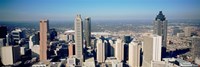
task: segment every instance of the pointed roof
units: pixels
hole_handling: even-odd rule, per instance
[[[163,15],[162,11],[159,11],[159,13],[156,17],[155,20],[161,19],[159,20],[164,21],[166,19],[165,16],[166,15]]]

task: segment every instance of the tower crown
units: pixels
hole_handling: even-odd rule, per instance
[[[165,15],[163,15],[162,11],[159,11],[159,13],[156,17],[155,20],[159,20],[158,19],[162,21],[166,20]]]

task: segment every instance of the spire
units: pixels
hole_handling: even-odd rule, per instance
[[[161,19],[159,20],[164,21],[166,19],[165,16],[166,15],[163,15],[162,11],[159,11],[159,13],[156,17],[155,20]]]
[[[159,11],[159,15],[163,15],[162,11]]]

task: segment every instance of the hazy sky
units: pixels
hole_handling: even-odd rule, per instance
[[[74,20],[74,18],[77,14],[81,14],[83,18],[87,16],[91,17],[94,20],[119,20],[146,19],[154,19],[156,15],[157,15],[159,11],[163,11],[163,14],[166,15],[167,19],[200,19],[200,0],[0,0],[0,21],[37,21],[41,19],[42,18],[47,18],[51,20],[60,21],[65,21]]]

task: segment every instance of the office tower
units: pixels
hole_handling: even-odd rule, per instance
[[[75,43],[76,49],[75,47],[76,51],[76,55],[77,59],[81,60],[80,61],[80,66],[82,64],[83,60],[83,23],[81,17],[81,15],[77,15],[75,19],[75,24],[74,22],[75,27],[74,25],[75,29]]]
[[[6,37],[6,45],[8,46],[9,45],[13,45],[13,39],[11,34],[7,34]]]
[[[16,30],[11,31],[11,33],[14,43],[14,45],[19,45],[20,44],[20,40],[23,38],[25,38],[25,34],[23,30],[19,29],[14,29]]]
[[[57,31],[54,29],[50,29],[49,31],[50,37],[49,37],[51,41],[55,40],[55,39],[57,35]]]
[[[5,46],[6,46],[6,42],[5,38],[0,38],[0,47]]]
[[[69,31],[65,31],[64,34],[60,35],[60,39],[67,41],[65,42],[70,42],[74,43],[75,42],[74,38],[75,32],[74,30],[67,30]]]
[[[105,58],[106,56],[105,53],[106,55],[105,50],[105,45],[104,40],[100,39],[98,39],[97,42],[97,62],[101,63],[105,62]]]
[[[200,49],[199,51],[200,47],[200,37],[196,36],[194,36],[191,38],[192,42],[192,47],[191,52],[192,50],[191,54],[192,52],[192,57],[193,59],[198,58],[200,58]]]
[[[39,45],[40,39],[40,32],[39,31],[35,33],[35,44],[38,45]]]
[[[36,33],[35,33],[29,37],[29,49],[30,49],[35,45],[39,45],[39,40],[40,42],[39,37],[39,32],[38,32]]]
[[[111,52],[111,46],[108,41],[109,40],[105,40],[104,45],[105,43],[105,53],[106,57],[111,57],[110,54],[111,56],[110,50]]]
[[[113,44],[113,40],[108,40],[109,46],[108,44],[109,48],[110,51],[108,52],[110,53],[109,57],[114,57],[115,45]]]
[[[186,37],[190,37],[193,29],[193,27],[185,27],[184,29],[184,33]]]
[[[167,25],[168,21],[166,19],[165,14],[164,16],[161,10],[158,15],[156,17],[154,23],[153,30],[153,34],[157,34],[156,35],[162,36],[162,57],[165,57],[166,55],[166,50],[167,36]]]
[[[20,58],[20,47],[18,46],[5,46],[1,48],[1,54],[2,52],[1,56],[1,60],[4,65],[12,65],[17,62]]]
[[[162,41],[162,37],[160,36],[155,36],[157,35],[153,36],[153,42],[154,40],[153,45],[153,59],[151,60],[156,61],[161,61],[161,55]]]
[[[140,47],[139,43],[135,42],[131,42],[129,45],[129,66],[132,67],[140,67]]]
[[[47,59],[47,37],[49,26],[49,22],[46,18],[45,20],[40,20],[40,61],[46,61]]]
[[[6,44],[5,38],[0,38],[0,57],[1,55],[1,47],[5,46]]]
[[[31,35],[29,38],[29,49],[31,49],[34,44],[35,46],[35,35]]]
[[[90,17],[86,17],[85,20],[85,34],[86,46],[91,46],[91,18]]]
[[[115,56],[119,62],[123,61],[124,59],[124,44],[122,39],[117,39],[116,44],[115,52]]]
[[[126,43],[124,43],[124,61],[128,60],[128,59],[129,53],[128,55],[129,51],[129,45]]]
[[[74,34],[71,34],[67,35],[67,42],[74,42],[72,43],[76,42],[74,40]]]
[[[96,48],[96,40],[98,40],[94,37],[92,37],[91,40],[91,46],[92,48]]]
[[[151,65],[151,61],[161,61],[161,51],[162,37],[157,35],[151,35],[153,36],[144,37],[143,52],[143,63],[142,67],[150,67]]]
[[[74,55],[75,55],[75,45],[71,43],[69,43],[68,48],[68,52],[69,50],[68,54],[69,52],[68,56],[71,57]]]
[[[181,29],[180,31],[179,27],[173,27],[172,34],[174,36],[178,35],[176,34],[179,33],[180,33]]]
[[[5,26],[0,26],[0,38],[6,38],[7,31],[7,27]]]

